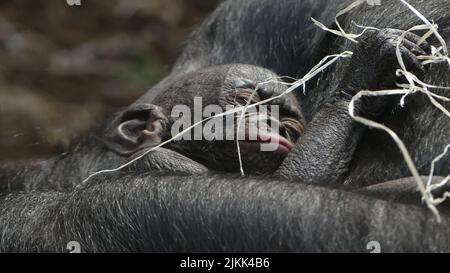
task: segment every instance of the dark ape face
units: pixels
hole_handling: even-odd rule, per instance
[[[130,155],[142,149],[151,147],[177,136],[177,139],[164,146],[176,151],[214,170],[232,172],[239,171],[238,142],[244,170],[249,173],[270,173],[275,171],[293,147],[295,142],[304,130],[302,114],[294,96],[290,94],[256,107],[252,107],[242,116],[242,112],[223,115],[226,111],[232,111],[241,106],[258,103],[283,93],[288,88],[278,80],[276,74],[263,68],[246,65],[229,65],[214,67],[182,75],[163,87],[158,95],[151,99],[152,94],[146,94],[119,117],[113,139],[121,145],[112,148],[123,154]],[[185,130],[197,123],[199,123],[193,130]],[[211,117],[216,117],[203,122],[198,122]]]

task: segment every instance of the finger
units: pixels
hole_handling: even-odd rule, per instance
[[[425,52],[426,52],[426,55],[431,55],[432,52],[430,44],[426,41],[422,42],[420,45],[418,44],[422,37],[417,35],[413,33],[407,32],[405,36],[406,39],[412,42],[417,45]]]
[[[405,39],[405,40],[402,41],[402,45],[404,46],[417,56],[426,56],[428,55],[420,46],[413,42]]]
[[[402,57],[405,64],[406,68],[412,72],[423,73],[427,72],[426,71],[425,67],[411,51],[405,47],[402,47],[401,50]]]
[[[419,46],[426,54],[424,55],[431,55],[432,52],[431,47],[428,42],[424,41],[420,45],[418,44],[422,37],[415,34],[411,32],[407,32],[402,30],[396,29],[384,29],[383,31],[386,35],[391,37],[395,39],[402,36],[403,34],[404,38],[403,41],[407,40]]]

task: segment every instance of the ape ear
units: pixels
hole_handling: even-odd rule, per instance
[[[105,131],[103,139],[106,145],[113,151],[122,155],[129,156],[140,150],[157,146],[162,142],[163,134],[168,122],[167,118],[160,107],[150,104],[140,104],[133,106],[122,112],[112,121]]]

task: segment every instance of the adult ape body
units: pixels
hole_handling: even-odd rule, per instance
[[[397,98],[397,106],[392,111],[388,111],[378,118],[379,122],[394,130],[405,143],[421,175],[428,175],[431,161],[440,154],[450,141],[450,124],[447,116],[429,102],[429,98],[423,94],[416,94],[408,97],[404,109],[398,105],[401,98]],[[346,175],[340,185],[344,184],[348,188],[355,188],[407,177],[410,173],[398,149],[393,149],[395,143],[386,133],[376,130],[372,130],[365,133],[359,143]],[[415,14],[399,1],[383,1],[382,6],[372,6],[366,5],[351,12],[339,19],[343,26],[348,32],[357,33],[361,31],[352,22],[362,25],[374,27],[382,29],[387,27],[405,30],[423,23]],[[350,60],[343,60],[338,63],[335,69],[328,71],[319,79],[318,87],[301,97],[300,101],[306,118],[310,118],[310,113],[314,115],[329,95],[340,83],[344,74],[348,72],[345,68],[360,60],[353,58]],[[446,41],[450,43],[450,29],[448,15],[439,11],[450,8],[450,3],[446,1],[407,1],[418,9],[425,17],[429,18],[439,25],[439,31]],[[367,52],[357,56],[368,56],[373,49],[365,44],[356,46],[347,40],[330,35],[323,39],[320,48],[331,48],[326,54],[348,50]],[[448,64],[442,63],[428,67],[427,73],[421,73],[424,77],[424,82],[439,86],[450,86],[449,68]],[[450,169],[450,157],[448,153],[436,166],[434,175],[447,176]],[[282,172],[295,169],[295,165],[301,164],[301,143],[292,155]],[[383,69],[384,65],[376,62],[368,61],[368,65],[372,70]],[[359,86],[360,90],[365,89],[378,90],[387,88],[382,81],[380,86],[376,89],[372,89],[368,86]],[[326,155],[320,154],[317,162],[327,161]],[[436,94],[445,95],[447,91],[432,89]],[[439,44],[434,37],[428,40],[433,44]],[[443,105],[448,109],[449,103],[444,101]],[[297,173],[300,177],[305,174]]]
[[[364,251],[368,241],[379,240],[385,251],[448,251],[447,220],[444,218],[444,225],[436,225],[432,216],[424,211],[411,207],[392,204],[363,197],[355,194],[279,181],[221,179],[217,177],[193,177],[181,182],[179,177],[159,178],[131,174],[111,181],[68,193],[38,193],[12,194],[2,199],[1,224],[4,235],[0,244],[3,251],[63,251],[66,243],[71,240],[79,240],[87,251],[264,251]],[[304,8],[314,4],[304,1],[302,8],[298,1],[277,1],[287,10],[302,14]],[[267,1],[246,1],[246,4],[265,3],[266,12],[273,11],[272,17],[280,16]],[[243,14],[251,12],[236,1],[225,3],[223,7],[236,9],[244,7]],[[170,83],[170,78],[157,87],[164,91],[163,85]],[[220,32],[212,26],[207,23],[204,28]],[[278,22],[287,25],[294,20],[288,17],[286,22]],[[211,19],[221,17],[220,9]],[[231,216],[234,221],[222,222]],[[187,68],[195,65],[186,61]],[[238,62],[231,57],[229,62]],[[323,2],[316,2],[319,7]]]
[[[417,207],[385,202],[355,194],[296,183],[259,179],[233,179],[221,177],[200,177],[196,176],[180,179],[180,177],[152,178],[145,174],[133,175],[70,193],[32,193],[11,195],[1,200],[1,222],[2,234],[0,248],[2,252],[19,251],[23,252],[38,251],[49,251],[64,252],[67,243],[74,240],[80,242],[83,252],[250,252],[365,252],[369,241],[379,241],[383,252],[449,252],[450,240],[448,234],[449,221],[445,217],[442,224],[437,224],[433,215]]]

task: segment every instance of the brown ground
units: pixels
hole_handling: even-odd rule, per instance
[[[178,52],[182,43],[190,32],[216,6],[216,0],[81,0],[81,7],[69,7],[65,0],[0,0],[0,162],[15,160],[46,157],[61,152],[71,140],[94,126],[109,112],[133,101],[167,73]]]

